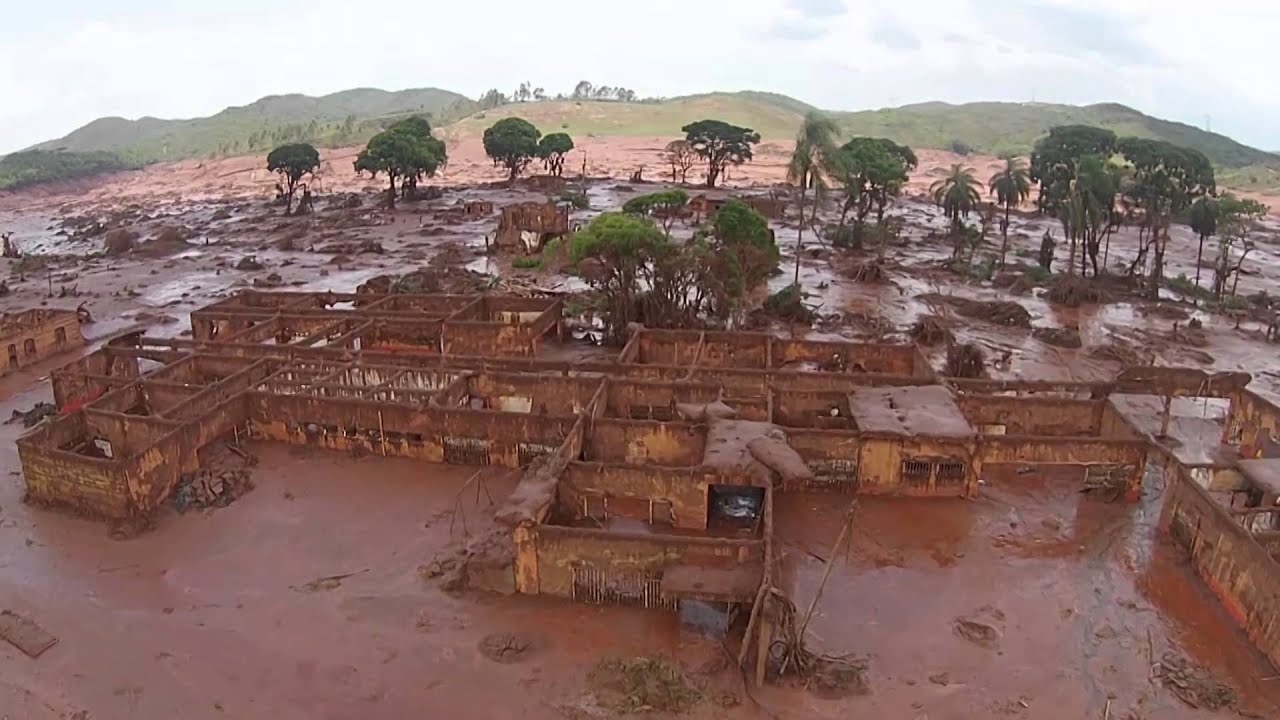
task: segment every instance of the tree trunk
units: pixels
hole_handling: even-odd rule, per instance
[[[878,261],[883,262],[885,255],[887,243],[887,229],[884,224],[884,205],[879,205],[877,211],[877,221],[878,231],[880,235],[880,239],[878,253]]]
[[[1000,256],[999,266],[1001,270],[1005,269],[1008,243],[1008,232],[1010,220],[1011,203],[1006,203],[1004,219],[1001,227],[1002,233],[1002,242]]]
[[[1152,269],[1150,275],[1150,287],[1147,292],[1150,300],[1158,300],[1163,278],[1163,268],[1165,248],[1165,242],[1161,242],[1161,229],[1157,227],[1153,229]]]
[[[1200,234],[1199,237],[1195,278],[1195,286],[1198,292],[1200,288],[1201,267],[1204,245],[1206,237],[1204,234]]]
[[[292,200],[295,190],[295,183],[291,179],[288,180],[286,196],[286,207],[285,216],[290,216],[292,212]]]
[[[518,175],[519,167],[517,163],[509,163],[509,170],[508,187],[513,188]]]
[[[808,187],[808,177],[802,178],[802,185],[799,198],[799,210],[800,220],[797,233],[795,272],[793,282],[798,287],[799,285],[799,277],[803,244],[802,240],[805,221],[805,199]]]
[[[393,174],[389,174],[390,186],[388,204],[389,209],[395,209],[396,193],[396,176]]]

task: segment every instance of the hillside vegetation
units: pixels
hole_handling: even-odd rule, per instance
[[[11,190],[45,183],[87,177],[139,167],[123,160],[115,153],[104,151],[68,152],[36,150],[28,150],[7,155],[0,159],[0,190]]]
[[[682,126],[699,119],[713,118],[756,129],[766,142],[789,142],[810,106],[787,96],[761,92],[710,93],[654,101],[552,100],[508,104],[482,111],[476,102],[448,90],[427,89],[392,92],[362,88],[316,98],[299,95],[274,96],[206,118],[177,120],[103,118],[37,148],[116,153],[122,165],[189,158],[262,152],[285,142],[310,142],[321,147],[360,144],[395,120],[412,114],[429,114],[441,137],[450,142],[479,137],[496,120],[517,115],[530,121],[544,133],[563,131],[578,137],[601,136],[678,137]],[[959,105],[925,103],[883,110],[832,113],[846,135],[882,136],[916,148],[958,149],[987,154],[1025,154],[1052,125],[1085,124],[1111,129],[1119,135],[1157,138],[1200,150],[1217,166],[1222,183],[1241,189],[1280,189],[1280,156],[1249,147],[1222,135],[1180,123],[1161,120],[1116,103],[1080,107],[1042,103],[979,102]]]
[[[145,163],[222,155],[234,155],[265,151],[285,142],[308,142],[325,147],[361,143],[396,119],[415,114],[429,115],[436,124],[450,122],[473,112],[478,105],[462,95],[434,88],[390,92],[374,89],[355,89],[318,97],[299,95],[268,96],[243,107],[230,107],[211,117],[181,120],[100,118],[61,138],[40,144],[35,148],[73,152],[106,151],[119,155],[123,162]]]

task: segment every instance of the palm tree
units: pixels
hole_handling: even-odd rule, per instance
[[[1204,244],[1207,237],[1216,235],[1220,208],[1217,198],[1208,195],[1204,195],[1197,199],[1190,208],[1190,227],[1199,237],[1195,282],[1195,286],[1198,290],[1200,286],[1201,267]]]
[[[952,165],[951,170],[948,176],[933,183],[930,188],[930,194],[936,204],[944,210],[944,214],[950,221],[953,240],[953,260],[958,259],[963,248],[963,219],[981,204],[980,183],[974,176],[974,170],[957,163]]]
[[[787,170],[787,180],[799,188],[798,200],[800,221],[797,237],[795,274],[793,282],[798,286],[803,233],[805,225],[805,202],[809,188],[814,190],[814,208],[811,214],[810,222],[827,187],[824,172],[834,154],[839,131],[834,121],[823,113],[815,110],[807,114],[796,138],[796,145]]]
[[[999,264],[1000,268],[1004,269],[1007,251],[1010,216],[1012,207],[1019,205],[1029,197],[1031,190],[1031,184],[1028,167],[1025,161],[1008,155],[1005,159],[1005,167],[992,176],[988,184],[989,192],[996,196],[997,201],[1004,209],[1004,216],[1001,222],[1002,241]]]

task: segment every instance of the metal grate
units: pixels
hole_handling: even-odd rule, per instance
[[[644,405],[634,404],[629,406],[629,415],[630,419],[639,420],[646,420],[671,421],[675,418],[672,407],[668,405]]]
[[[902,461],[901,476],[902,482],[917,485],[927,485],[931,474],[932,466],[930,462],[926,460],[916,459],[906,459]]]
[[[661,594],[661,578],[641,571],[603,570],[588,566],[573,565],[572,600],[593,604],[652,608],[675,610],[677,606],[675,598],[666,598]]]
[[[944,461],[937,464],[936,481],[938,485],[952,485],[965,484],[967,473],[967,466],[965,462],[949,461]]]
[[[460,437],[446,437],[442,439],[444,462],[449,464],[470,465],[489,465],[490,441],[484,439]]]

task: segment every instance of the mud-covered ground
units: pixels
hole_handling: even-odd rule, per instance
[[[14,441],[23,428],[0,428],[0,606],[31,616],[61,641],[36,661],[0,644],[0,718],[401,718],[410,716],[576,718],[612,716],[593,696],[587,677],[602,658],[660,654],[677,660],[704,694],[692,717],[847,717],[853,712],[890,718],[1030,717],[1057,720],[1116,718],[1228,717],[1189,709],[1151,676],[1151,664],[1170,652],[1205,666],[1240,693],[1240,708],[1261,718],[1280,715],[1280,683],[1186,566],[1153,533],[1163,490],[1156,480],[1138,506],[1105,504],[1078,494],[1073,480],[1008,470],[990,475],[978,501],[863,501],[857,513],[852,548],[838,560],[811,630],[818,649],[869,657],[871,695],[830,701],[793,687],[746,692],[719,644],[663,615],[533,599],[444,594],[418,571],[463,532],[452,517],[470,470],[259,446],[254,490],[227,508],[205,514],[165,515],[154,531],[128,541],[110,540],[104,526],[25,506]],[[575,292],[582,281],[561,272],[512,269],[510,257],[483,254],[498,216],[454,222],[437,215],[461,201],[545,199],[545,191],[473,184],[493,178],[484,160],[461,151],[451,160],[442,198],[378,209],[374,184],[344,171],[350,159],[333,158],[313,215],[285,219],[269,201],[273,181],[246,161],[152,170],[118,179],[0,198],[0,231],[11,231],[27,259],[0,261],[1,310],[85,304],[96,320],[84,329],[95,340],[136,324],[159,336],[183,334],[192,309],[247,287],[349,291],[376,275],[429,267],[443,290],[482,287]],[[1170,364],[1251,371],[1259,388],[1280,385],[1280,362],[1257,322],[1207,314],[1170,292],[1158,306],[1120,293],[1111,302],[1072,309],[1052,306],[1035,286],[1016,294],[944,270],[950,250],[938,211],[912,195],[890,211],[907,221],[900,240],[888,248],[889,283],[868,285],[849,278],[850,266],[869,257],[805,243],[800,278],[820,316],[815,335],[903,338],[921,313],[940,314],[959,338],[983,346],[995,377],[1097,379],[1112,376],[1130,352]],[[816,590],[844,506],[836,496],[789,496],[778,500],[778,539],[798,605]],[[580,223],[658,185],[618,181],[653,154],[649,142],[589,153],[587,193],[591,208],[574,212]],[[1018,302],[1037,328],[1078,328],[1082,348],[1046,344],[1027,327],[1008,327],[962,316],[945,296]],[[0,380],[0,417],[50,397],[44,375],[66,358]],[[1241,293],[1274,289],[1280,246],[1267,229],[1240,282]],[[1019,215],[1011,231],[1010,263],[1031,263],[1048,220]],[[533,645],[514,663],[494,663],[476,649],[487,635],[529,632]],[[783,154],[766,149],[758,166],[734,173],[740,191],[767,194]],[[1167,274],[1194,276],[1195,237],[1176,227]],[[791,281],[796,231],[793,222],[775,222],[785,271],[769,283],[775,291]],[[1135,236],[1127,230],[1111,240],[1109,267],[1132,257]],[[996,629],[986,647],[955,631],[964,618]],[[485,511],[468,491],[460,502],[472,533],[484,526]],[[137,234],[128,252],[106,253],[109,227]],[[514,480],[495,469],[486,484],[499,502]],[[779,332],[809,332],[765,319],[758,325]],[[999,248],[994,228],[978,257]],[[568,357],[588,351],[577,345],[551,350]],[[926,187],[936,162],[911,187]],[[1193,316],[1204,328],[1185,334]]]

